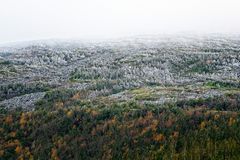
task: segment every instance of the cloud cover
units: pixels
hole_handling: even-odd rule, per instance
[[[219,33],[240,33],[240,12],[239,8],[240,4],[240,0],[0,0],[0,43],[38,39],[59,38],[74,38],[78,39],[87,38],[112,38],[136,35],[174,33],[178,32]]]

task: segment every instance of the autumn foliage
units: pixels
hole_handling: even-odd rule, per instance
[[[89,103],[85,103],[74,105],[68,108],[63,105],[67,102],[59,102],[49,109],[40,108],[34,111],[27,112],[23,111],[1,111],[0,122],[0,159],[50,159],[54,160],[69,159],[143,159],[170,159],[210,159],[238,159],[240,154],[240,116],[239,112],[235,110],[238,106],[231,106],[234,110],[223,110],[205,105],[198,105],[182,108],[173,104],[167,104],[163,106],[140,104],[133,102],[118,104],[96,106],[95,104]],[[80,95],[74,95],[72,99],[78,99]],[[235,105],[240,105],[236,102]]]

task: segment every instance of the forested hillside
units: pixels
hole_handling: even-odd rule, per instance
[[[240,159],[240,36],[212,35],[206,35],[198,36],[194,35],[182,36],[147,36],[99,42],[76,41],[34,42],[9,46],[0,48],[0,159],[51,159],[55,160],[84,159],[158,159],[166,160],[171,159],[236,160]]]

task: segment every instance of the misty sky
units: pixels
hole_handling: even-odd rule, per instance
[[[88,38],[108,38],[123,37],[135,35],[172,33],[181,32],[190,32],[207,33],[212,32],[229,33],[240,32],[240,0],[0,0],[0,43],[30,40],[60,38],[73,38],[77,39]]]

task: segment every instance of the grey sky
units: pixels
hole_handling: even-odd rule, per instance
[[[15,41],[21,41],[38,39],[59,38],[112,38],[126,36],[149,34],[156,34],[182,32],[195,32],[206,33],[210,32],[233,33],[235,32],[240,33],[240,0],[0,0],[0,43]]]

